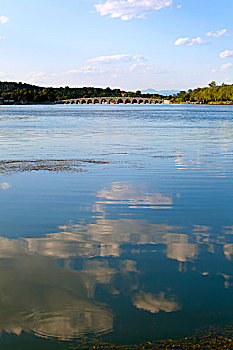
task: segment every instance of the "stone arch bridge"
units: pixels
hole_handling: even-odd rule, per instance
[[[132,97],[94,97],[92,98],[80,98],[70,99],[59,101],[58,102],[58,103],[69,104],[104,104],[102,103],[109,104],[113,103],[116,104],[150,104],[163,103],[163,99],[152,98]]]

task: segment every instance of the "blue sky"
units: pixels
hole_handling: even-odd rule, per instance
[[[206,85],[213,80],[219,83],[233,83],[233,0],[227,0],[39,0],[0,0],[0,80],[29,82],[45,86],[107,86],[131,90],[153,88],[158,90],[169,89],[182,90]]]

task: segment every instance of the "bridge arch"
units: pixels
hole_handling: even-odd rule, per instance
[[[122,99],[118,99],[117,102],[117,104],[121,104],[124,103]]]
[[[103,104],[101,103],[110,104],[112,103],[117,104],[123,103],[126,104],[136,104],[134,103],[141,104],[160,104],[164,101],[162,99],[158,99],[154,97],[142,98],[144,97],[138,98],[140,97],[126,97],[114,96],[112,97],[103,97],[75,98],[59,101],[57,101],[57,103],[70,104],[88,104],[92,103],[93,104],[98,103]]]

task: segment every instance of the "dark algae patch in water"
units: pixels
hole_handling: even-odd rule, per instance
[[[9,173],[9,174],[17,172],[27,172],[38,171],[61,172],[82,172],[86,170],[82,168],[87,165],[98,164],[107,164],[110,162],[98,160],[89,159],[91,160],[85,159],[44,159],[46,160],[40,159],[35,160],[4,160],[0,161],[0,173]]]

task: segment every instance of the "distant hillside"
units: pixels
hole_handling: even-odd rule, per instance
[[[146,90],[142,90],[142,94],[157,94],[165,96],[175,95],[180,91],[176,90],[160,90],[162,91],[152,89],[148,89]]]

